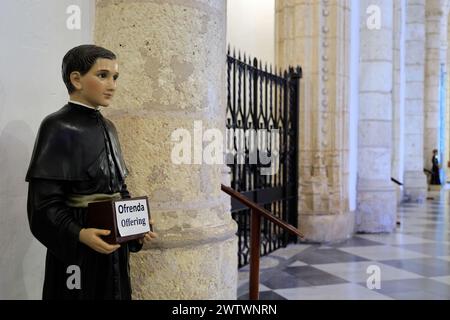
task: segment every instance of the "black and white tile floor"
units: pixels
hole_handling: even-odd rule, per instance
[[[445,190],[434,194],[435,200],[428,200],[421,204],[417,203],[403,204],[398,210],[401,224],[393,234],[359,234],[343,243],[326,245],[296,244],[279,250],[261,259],[260,288],[260,300],[278,300],[335,299],[339,300],[356,299],[364,300],[381,299],[431,299],[435,300],[450,299],[450,244],[449,191]],[[248,267],[240,268],[238,294],[239,299],[248,299]],[[370,266],[378,266],[380,273],[380,289],[368,289],[367,281],[371,274],[367,272]]]

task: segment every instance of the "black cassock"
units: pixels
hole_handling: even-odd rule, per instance
[[[122,198],[130,198],[125,182],[128,171],[123,159],[116,129],[111,121],[103,117],[100,111],[70,102],[59,110],[49,115],[43,120],[39,129],[26,179],[29,183],[27,207],[30,228],[33,234],[47,249],[45,268],[45,277],[43,289],[43,299],[131,299],[131,290],[129,270],[129,252],[138,252],[143,247],[136,240],[123,244],[119,250],[107,255],[99,253],[79,242],[79,234],[81,228],[86,227],[86,219],[87,207],[72,207],[66,204],[69,194],[86,195],[97,193],[111,194],[120,192]],[[67,284],[69,277],[75,275],[76,269],[69,266],[79,266],[82,287],[70,289]]]
[[[433,185],[439,185],[441,184],[440,180],[439,163],[438,157],[433,155],[432,160],[432,169],[431,182],[429,182]]]

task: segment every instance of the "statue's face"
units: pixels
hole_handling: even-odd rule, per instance
[[[118,65],[117,60],[114,60],[99,58],[86,75],[81,76],[78,71],[71,74],[71,79],[72,83],[76,89],[77,96],[90,105],[95,107],[98,106],[108,106],[111,102],[117,86],[117,79],[119,75],[118,70]]]

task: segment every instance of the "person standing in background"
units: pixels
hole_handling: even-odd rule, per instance
[[[430,184],[433,185],[441,185],[440,178],[440,168],[438,156],[438,150],[436,149],[433,150],[432,165],[432,169],[431,180]]]

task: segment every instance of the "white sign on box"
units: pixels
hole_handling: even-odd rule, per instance
[[[118,201],[115,202],[115,208],[117,225],[120,236],[124,237],[137,234],[149,232],[150,228],[148,217],[149,217],[147,203],[146,199],[136,199],[138,200]]]

